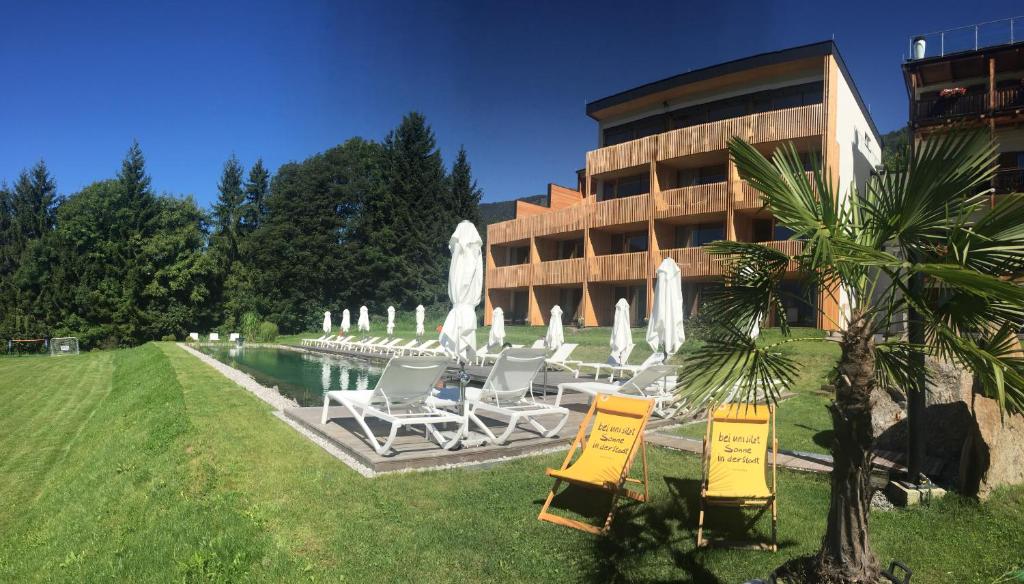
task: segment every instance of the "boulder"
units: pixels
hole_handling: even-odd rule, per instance
[[[985,498],[998,486],[1024,483],[1024,415],[1018,414],[1002,416],[996,400],[979,396],[974,399],[974,425],[964,444],[960,477],[961,490],[966,494]]]

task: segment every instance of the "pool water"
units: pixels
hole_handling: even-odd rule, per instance
[[[323,403],[323,390],[373,389],[382,370],[365,362],[354,359],[267,347],[240,347],[207,346],[200,347],[201,351],[226,364],[250,375],[259,383],[268,387],[277,387],[280,394],[293,399],[301,406],[317,406]]]

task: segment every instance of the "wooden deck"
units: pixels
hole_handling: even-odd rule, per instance
[[[284,415],[305,428],[323,437],[376,473],[433,468],[455,465],[496,462],[506,459],[534,454],[566,447],[575,435],[589,407],[587,396],[573,392],[567,392],[561,404],[571,410],[569,419],[558,436],[544,439],[523,421],[505,445],[489,445],[466,447],[459,450],[445,451],[434,442],[426,438],[421,428],[401,430],[393,445],[394,452],[387,456],[378,455],[369,444],[360,427],[342,406],[329,407],[329,419],[326,425],[320,425],[322,407],[297,407],[284,410]],[[376,420],[367,420],[372,430],[380,436],[386,436],[389,426]],[[649,429],[679,422],[652,418]],[[503,428],[507,422],[496,419],[484,418],[491,428]],[[538,400],[553,404],[555,395],[551,393],[546,397],[538,396]]]

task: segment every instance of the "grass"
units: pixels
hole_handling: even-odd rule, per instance
[[[735,582],[767,574],[786,559],[813,552],[823,532],[828,486],[824,476],[780,472],[780,553],[693,549],[699,463],[696,457],[654,448],[650,451],[652,502],[624,509],[610,538],[596,538],[534,519],[549,483],[542,469],[559,462],[558,454],[507,462],[493,467],[362,478],[272,416],[269,407],[172,344],[154,343],[136,349],[83,354],[75,357],[0,360],[0,428],[0,581],[102,581],[521,582],[553,581],[578,582],[647,581]],[[872,514],[874,547],[882,560],[898,557],[915,568],[915,580],[988,582],[1020,563],[1024,541],[1024,488],[1004,489],[983,505],[952,496],[925,508]],[[730,519],[721,513],[708,518],[714,525]]]

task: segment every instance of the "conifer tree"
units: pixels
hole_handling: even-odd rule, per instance
[[[482,193],[473,177],[464,145],[460,149],[453,165],[450,177],[452,214],[458,221],[465,220],[471,221],[480,228],[479,205]]]
[[[267,214],[266,201],[270,188],[270,174],[260,157],[252,166],[245,184],[245,199],[242,217],[245,230],[250,232],[259,228]]]
[[[218,186],[219,197],[213,207],[215,228],[214,235],[222,243],[228,266],[238,257],[238,249],[239,227],[242,219],[245,196],[242,185],[244,170],[233,153],[230,158],[225,162]]]

